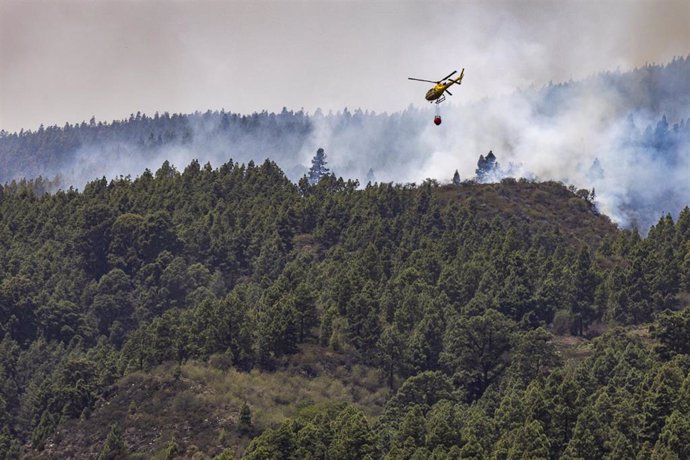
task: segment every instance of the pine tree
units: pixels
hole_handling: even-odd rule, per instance
[[[675,402],[683,382],[683,371],[671,363],[666,363],[659,368],[654,376],[649,389],[641,406],[641,411],[644,417],[643,434],[646,439],[653,445],[656,441],[664,425],[666,419],[672,412],[675,408]]]
[[[591,260],[589,252],[586,248],[582,248],[576,260],[572,269],[572,284],[574,296],[573,303],[571,308],[575,321],[573,334],[582,336],[587,325],[593,321],[595,313],[593,306],[594,297],[594,293],[597,284],[597,280],[591,266]]]
[[[604,178],[604,171],[598,158],[595,158],[590,167],[587,174],[589,179],[593,181],[598,181]]]
[[[603,457],[603,438],[602,433],[603,427],[598,415],[592,406],[587,406],[579,416],[575,425],[572,436],[565,450],[564,455],[567,458],[577,458],[594,459]]]
[[[178,444],[177,444],[175,436],[173,435],[164,451],[165,456],[164,459],[167,460],[173,460],[177,455],[181,453]]]
[[[334,435],[328,450],[328,458],[348,460],[362,459],[371,456],[375,453],[375,439],[365,415],[361,410],[353,406],[348,406],[340,412],[333,424]]]
[[[657,346],[658,351],[665,357],[669,357],[678,354],[690,354],[690,309],[687,308],[678,312],[674,312],[666,310],[658,315],[655,322],[650,329],[651,335],[660,343]]]
[[[461,421],[459,416],[461,412],[455,408],[460,407],[453,402],[448,400],[441,400],[436,403],[426,415],[426,425],[425,429],[426,435],[425,442],[428,447],[440,447],[445,446],[447,448],[460,443],[459,428]]]
[[[440,361],[461,378],[472,398],[479,398],[487,387],[498,379],[509,363],[509,354],[515,323],[500,313],[494,310],[487,310],[483,315],[470,317],[458,317],[449,325],[444,336],[444,351],[440,357]]]
[[[413,448],[424,444],[425,433],[424,416],[419,406],[415,405],[404,415],[400,423],[396,437],[393,444],[402,446],[408,448]]]
[[[652,458],[674,458],[685,459],[690,458],[690,420],[686,415],[675,409],[666,419],[664,427],[661,432],[658,440],[653,451]]]
[[[294,301],[297,314],[297,319],[299,331],[299,343],[303,342],[313,327],[317,325],[317,313],[315,301],[315,295],[307,283],[303,282],[296,287],[294,294]]]
[[[225,448],[219,455],[215,456],[213,460],[235,460],[235,457],[232,449],[228,448]]]
[[[0,459],[10,459],[19,458],[19,441],[15,439],[11,436],[7,427],[5,426],[0,432]]]
[[[242,407],[240,411],[238,426],[238,430],[243,434],[247,434],[251,431],[252,427],[252,416],[251,411],[247,403],[245,402]]]
[[[122,430],[118,423],[113,424],[97,460],[117,460],[126,458],[127,454],[126,447],[122,438]]]
[[[392,389],[394,385],[394,380],[396,372],[401,367],[401,361],[404,351],[404,340],[399,330],[393,324],[384,329],[376,345],[379,356],[379,364],[383,369],[386,374],[387,378],[388,387]]]
[[[461,438],[465,443],[461,450],[459,458],[466,459],[483,459],[490,458],[488,454],[493,446],[496,442],[496,428],[491,418],[481,411],[480,407],[476,405],[471,410],[466,411],[464,421],[465,424],[461,430]]]
[[[457,169],[456,169],[454,174],[452,180],[453,185],[458,186],[461,184],[461,181],[459,173]]]
[[[323,148],[319,148],[316,154],[312,160],[312,165],[309,171],[308,178],[310,184],[313,185],[317,184],[323,176],[328,175],[330,171],[326,166],[326,155]]]
[[[376,177],[374,173],[373,168],[370,168],[367,174],[366,179],[367,183],[374,184],[376,181]]]
[[[295,458],[306,459],[310,458],[313,459],[327,458],[328,447],[327,443],[330,439],[332,435],[330,431],[330,424],[326,423],[318,423],[318,421],[308,423],[296,433],[296,447]]]
[[[486,157],[480,155],[477,165],[478,166],[475,172],[479,182],[484,182],[490,179],[492,175],[498,172],[499,166],[496,157],[491,150]]]
[[[535,420],[504,433],[497,443],[494,454],[496,458],[519,459],[542,459],[547,460],[550,456],[550,444],[541,424]]]

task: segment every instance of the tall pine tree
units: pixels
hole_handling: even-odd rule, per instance
[[[326,166],[326,155],[323,148],[319,148],[316,153],[316,154],[312,160],[312,165],[309,171],[308,176],[309,183],[312,185],[317,184],[322,177],[329,174],[329,170]]]

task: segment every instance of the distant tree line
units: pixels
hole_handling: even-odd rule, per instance
[[[167,147],[185,147],[198,155],[211,151],[224,162],[230,158],[259,161],[269,156],[284,167],[291,167],[300,161],[298,155],[308,143],[316,125],[322,125],[327,128],[335,145],[349,145],[353,151],[366,152],[375,164],[362,165],[362,179],[370,168],[379,171],[386,166],[386,156],[393,154],[402,161],[408,161],[424,153],[419,138],[428,124],[428,111],[411,108],[391,114],[345,109],[336,113],[324,114],[319,110],[312,114],[284,109],[278,113],[263,112],[245,115],[224,111],[210,111],[187,114],[156,113],[152,115],[138,112],[125,119],[110,122],[96,121],[94,117],[87,121],[50,126],[16,132],[0,131],[0,185],[16,180],[63,176],[73,168],[81,153],[93,157],[124,158],[153,157]],[[585,88],[605,87],[620,94],[620,119],[624,120],[629,113],[639,111],[652,114],[661,120],[657,126],[650,126],[639,139],[632,140],[655,149],[667,157],[677,156],[673,146],[690,143],[690,121],[681,119],[670,127],[663,114],[670,113],[682,119],[690,103],[690,85],[686,76],[690,73],[690,56],[676,59],[665,65],[647,65],[629,72],[599,74],[579,82],[571,82],[525,90],[519,93],[534,101],[534,113],[549,116],[567,108],[569,102]],[[367,132],[379,133],[373,141]],[[95,176],[100,176],[108,171],[98,171]]]

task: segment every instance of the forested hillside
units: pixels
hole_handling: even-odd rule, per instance
[[[415,187],[381,183],[359,188],[357,183],[326,175],[317,185],[291,183],[274,162],[240,164],[229,162],[216,168],[193,161],[180,172],[167,163],[136,178],[92,181],[80,192],[71,189],[49,194],[37,193],[31,181],[0,189],[0,457],[103,458],[245,457],[250,458],[631,458],[687,458],[690,441],[690,209],[685,208],[677,219],[665,216],[642,238],[636,231],[621,231],[595,210],[588,195],[554,182],[539,183],[508,179],[496,184],[439,185],[432,180]]]
[[[652,64],[626,72],[605,72],[583,80],[536,86],[506,96],[471,102],[457,97],[458,106],[443,105],[444,125],[432,126],[433,108],[410,108],[389,114],[347,109],[334,113],[294,111],[286,109],[279,113],[240,114],[229,111],[209,111],[190,114],[133,114],[123,120],[68,122],[61,126],[40,126],[14,133],[0,131],[0,184],[41,176],[52,191],[73,186],[80,189],[95,177],[137,176],[146,168],[156,170],[165,160],[181,169],[195,158],[217,166],[232,158],[239,163],[260,162],[268,157],[279,165],[295,183],[304,174],[317,148],[324,148],[336,175],[368,182],[370,172],[379,182],[420,182],[429,177],[442,181],[451,179],[438,173],[459,168],[462,178],[470,177],[475,156],[493,148],[507,168],[491,180],[514,176],[561,181],[589,189],[596,188],[602,209],[623,227],[637,226],[643,233],[666,212],[676,216],[687,203],[690,145],[690,57],[681,57],[663,65]],[[482,85],[472,81],[472,71],[468,70],[465,84]]]

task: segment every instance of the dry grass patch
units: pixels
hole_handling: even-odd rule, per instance
[[[330,400],[350,402],[360,406],[367,414],[377,415],[382,409],[387,393],[373,383],[375,379],[367,368],[357,368],[356,376],[349,381],[328,375],[321,375],[311,378],[284,370],[272,372],[263,372],[256,370],[247,373],[231,369],[227,371],[218,370],[201,363],[191,362],[182,366],[182,375],[184,379],[200,383],[203,389],[198,396],[205,406],[218,407],[225,407],[231,410],[230,414],[233,424],[239,415],[239,410],[244,403],[248,404],[251,410],[255,426],[260,430],[277,425],[294,414],[299,407],[306,405]],[[354,382],[364,382],[367,386],[360,384]],[[183,404],[193,404],[190,400]]]
[[[560,336],[556,335],[552,337],[552,342],[564,362],[569,362],[578,363],[582,361],[586,358],[591,355],[592,351],[590,342],[584,338],[567,335],[565,336]]]
[[[202,458],[219,454],[225,447],[241,454],[251,437],[238,429],[240,408],[246,403],[251,410],[254,434],[270,427],[275,427],[307,405],[330,401],[340,401],[355,404],[370,416],[375,417],[380,414],[389,395],[377,370],[355,363],[352,356],[334,352],[314,345],[304,346],[303,353],[286,358],[275,372],[258,371],[241,372],[234,369],[220,370],[206,363],[190,361],[178,367],[176,363],[165,363],[146,372],[135,372],[124,377],[110,388],[105,398],[99,402],[88,420],[70,420],[58,428],[64,439],[45,453],[45,458],[75,458],[75,452],[88,453],[88,458],[96,458],[112,424],[116,422],[122,426],[125,443],[136,458],[154,458],[163,453],[174,435],[182,458]],[[310,372],[304,372],[306,366],[310,367]]]

